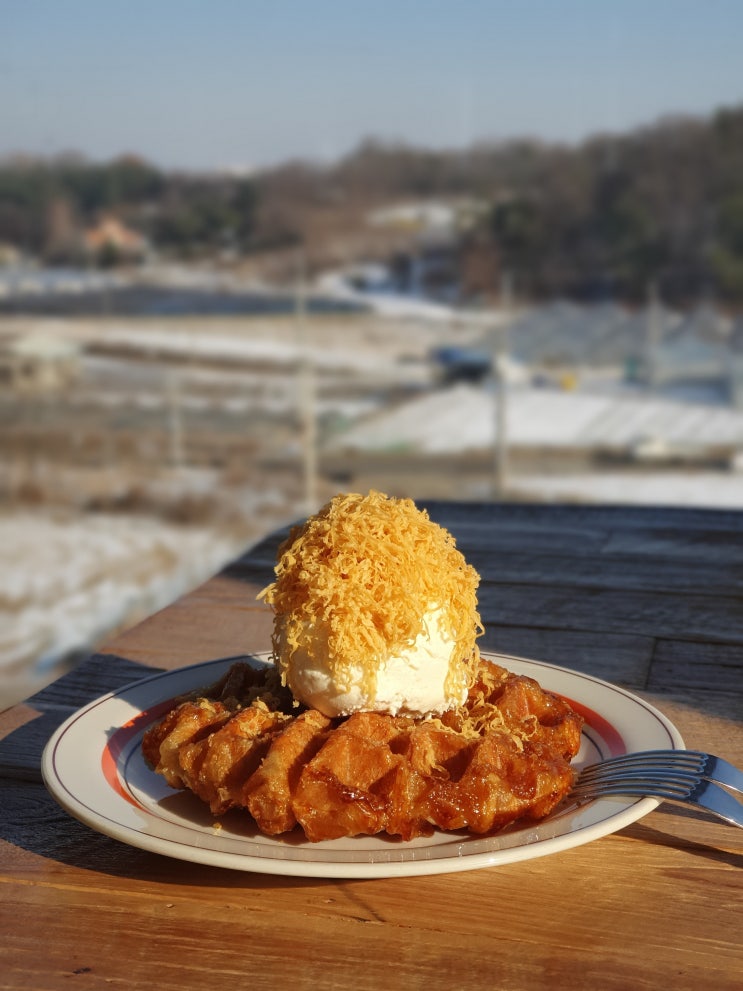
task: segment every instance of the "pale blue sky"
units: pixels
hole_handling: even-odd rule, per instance
[[[420,0],[138,0],[0,0],[0,155],[19,150],[48,155],[75,148],[98,160],[133,151],[160,165],[199,168],[269,164],[293,156],[328,159],[343,155],[366,136],[430,147],[460,147],[471,142],[527,135],[572,142],[599,131],[620,131],[675,113],[704,114],[720,106],[743,104],[743,0]]]

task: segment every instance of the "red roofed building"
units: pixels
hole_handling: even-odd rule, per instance
[[[148,246],[147,239],[121,222],[118,218],[111,216],[105,216],[100,219],[96,226],[87,229],[84,234],[83,239],[85,250],[88,254],[98,256],[107,251],[113,251],[125,260],[139,260],[146,254]]]

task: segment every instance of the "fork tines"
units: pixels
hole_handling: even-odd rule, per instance
[[[738,792],[743,792],[743,772],[721,758],[703,752],[686,750],[653,750],[622,755],[588,766],[581,770],[577,784],[586,787],[592,783],[615,781],[627,781],[631,778],[641,781],[653,780],[686,782],[697,781],[701,779],[714,781]]]
[[[743,773],[723,759],[697,751],[675,750],[634,752],[585,767],[577,776],[570,797],[579,802],[609,796],[651,796],[705,810],[731,824],[743,827],[743,804],[725,788],[743,794]]]

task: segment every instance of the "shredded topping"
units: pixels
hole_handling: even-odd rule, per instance
[[[482,632],[476,597],[479,575],[465,560],[450,533],[433,521],[409,499],[395,499],[371,490],[368,495],[350,494],[336,496],[321,511],[293,530],[280,548],[274,581],[258,595],[274,609],[273,657],[286,684],[287,667],[299,645],[310,658],[323,660],[339,684],[350,684],[353,669],[363,671],[363,689],[371,695],[376,683],[376,670],[387,658],[408,649],[425,630],[425,615],[439,609],[442,633],[454,643],[446,689],[453,697],[469,688],[477,656],[476,639]]]

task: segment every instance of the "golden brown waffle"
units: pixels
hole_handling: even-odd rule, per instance
[[[291,696],[280,686],[274,668],[257,671],[242,662],[233,666],[223,680],[177,703],[163,720],[144,734],[144,757],[173,787],[192,789],[217,816],[234,807],[247,809],[263,833],[274,836],[300,826],[311,841],[384,832],[407,839],[432,833],[435,828],[486,834],[522,818],[539,819],[550,813],[572,786],[574,777],[570,762],[579,749],[582,720],[564,700],[542,689],[535,681],[481,659],[477,677],[465,704],[438,717],[421,719],[364,712],[333,721],[315,710],[293,708]]]

